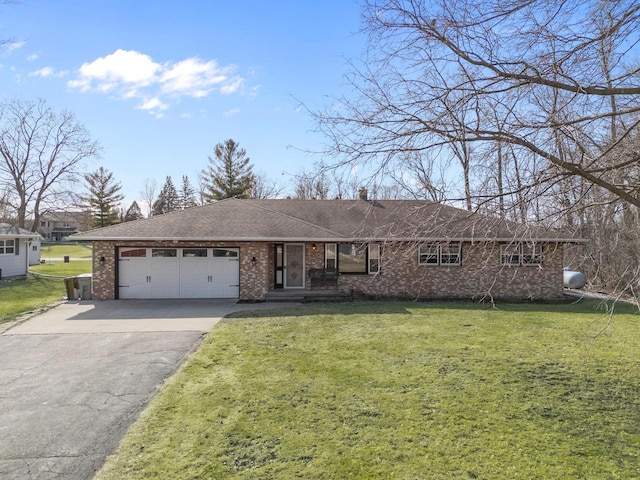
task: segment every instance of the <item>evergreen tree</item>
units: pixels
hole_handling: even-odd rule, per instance
[[[252,171],[253,167],[250,162],[250,158],[246,156],[246,151],[239,146],[234,140],[229,139],[222,143],[217,144],[214,150],[215,158],[209,157],[209,166],[202,171],[203,198],[206,203],[231,197],[248,198],[255,182],[255,176]]]
[[[145,218],[144,216],[137,202],[138,201],[134,201],[125,213],[123,221],[125,222],[132,221]]]
[[[182,180],[182,187],[179,194],[180,208],[183,209],[198,205],[196,197],[196,193],[189,180],[188,176],[183,175]]]
[[[157,215],[166,213],[180,209],[179,197],[172,180],[170,176],[167,176],[165,183],[160,192],[157,199],[153,205],[152,214]]]
[[[88,185],[89,195],[79,197],[89,208],[93,216],[93,227],[102,227],[115,224],[120,222],[119,216],[117,208],[119,203],[124,197],[120,192],[121,188],[121,184],[114,181],[113,174],[103,167],[101,167],[93,173],[83,175]]]

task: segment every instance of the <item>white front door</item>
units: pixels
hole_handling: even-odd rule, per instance
[[[284,267],[285,271],[284,282],[284,288],[305,288],[305,265],[304,244],[285,244],[284,249]]]

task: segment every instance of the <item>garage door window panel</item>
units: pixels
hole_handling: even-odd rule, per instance
[[[182,256],[186,258],[191,258],[195,257],[199,258],[203,258],[208,256],[208,252],[206,248],[202,248],[204,249],[183,249],[183,253]]]
[[[120,253],[120,257],[123,258],[143,258],[147,256],[147,251],[146,247],[141,249],[121,250]]]
[[[177,257],[177,249],[176,249],[175,249],[154,248],[153,250],[152,248],[152,257],[164,257],[166,258]]]
[[[231,257],[233,258],[238,257],[238,252],[237,250],[218,248],[214,248],[213,251],[213,256],[216,257]]]

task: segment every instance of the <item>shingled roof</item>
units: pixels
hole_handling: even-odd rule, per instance
[[[23,238],[42,238],[38,233],[34,233],[24,229],[11,225],[7,223],[0,223],[0,237]]]
[[[231,198],[222,201],[134,221],[97,229],[71,236],[75,240],[123,240],[234,241],[309,241],[326,242],[388,240],[419,241],[441,240],[476,241],[497,241],[526,240],[564,242],[581,242],[578,238],[552,230],[535,228],[427,201],[403,200],[340,200],[258,199],[244,200]]]

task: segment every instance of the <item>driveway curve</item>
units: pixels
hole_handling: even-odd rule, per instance
[[[128,428],[153,397],[164,380],[170,376],[200,344],[202,338],[222,317],[234,311],[246,309],[283,307],[283,304],[240,305],[228,300],[207,300],[185,301],[161,300],[154,301],[68,302],[8,330],[0,336],[0,478],[9,480],[90,479],[116,447]]]

